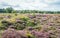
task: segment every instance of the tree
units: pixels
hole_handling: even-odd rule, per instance
[[[8,13],[12,13],[13,9],[12,7],[8,7],[7,9],[6,7],[6,12]]]
[[[2,9],[0,9],[0,13],[5,13],[6,12],[4,8]]]

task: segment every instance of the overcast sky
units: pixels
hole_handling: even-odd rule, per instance
[[[45,10],[56,11],[60,11],[60,0],[0,0],[0,8],[3,8],[12,7],[17,10],[26,10],[24,9],[29,10]]]

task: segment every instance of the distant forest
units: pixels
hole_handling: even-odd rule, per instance
[[[48,14],[60,14],[60,11],[47,11],[35,10],[15,10],[11,7],[7,7],[9,8],[4,9],[6,8],[0,9],[0,13],[38,13],[45,14],[43,13]]]

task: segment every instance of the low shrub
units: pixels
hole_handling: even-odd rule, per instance
[[[21,38],[20,34],[14,30],[13,29],[9,29],[9,30],[4,31],[2,35],[2,38]]]

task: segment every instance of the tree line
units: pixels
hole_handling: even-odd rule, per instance
[[[0,13],[40,13],[45,14],[43,13],[48,14],[59,14],[60,12],[60,11],[46,11],[34,10],[15,10],[11,7],[7,7],[9,8],[4,9],[6,8],[0,9]]]

